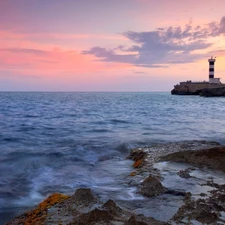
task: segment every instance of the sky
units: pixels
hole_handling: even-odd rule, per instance
[[[202,1],[192,0],[78,0],[0,0],[0,91],[132,91],[170,91],[178,82],[188,80],[199,81],[208,80],[208,59],[212,56],[216,57],[215,72],[215,77],[219,77],[225,84],[225,0],[206,0]]]

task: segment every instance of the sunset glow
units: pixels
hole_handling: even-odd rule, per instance
[[[97,0],[71,1],[49,0],[45,2],[41,1],[17,0],[0,1],[0,91],[170,91],[175,84],[183,80],[208,80],[208,64],[207,59],[212,55],[217,57],[215,75],[225,82],[225,1],[221,0],[198,2],[191,0],[186,2],[174,0],[169,1],[163,0],[156,1],[148,0],[133,0],[113,1]]]

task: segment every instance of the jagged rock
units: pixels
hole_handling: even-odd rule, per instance
[[[182,178],[186,178],[185,179],[191,178],[190,174],[188,173],[193,169],[190,168],[188,168],[184,170],[180,170],[177,174]]]
[[[127,225],[148,225],[148,224],[142,221],[137,221],[135,216],[133,215],[132,215],[129,220],[124,224]]]
[[[114,219],[113,218],[111,214],[107,211],[105,210],[101,210],[96,208],[96,209],[93,210],[87,213],[81,214],[78,219],[74,221],[71,225],[90,225],[100,223],[105,224],[109,224],[110,220]]]
[[[122,209],[118,206],[117,207],[116,203],[112,200],[111,199],[107,201],[103,206],[104,210],[105,209],[109,212],[111,213],[109,214],[116,215],[120,215],[122,213]]]
[[[177,222],[180,222],[184,220],[184,219],[188,221],[195,220],[203,224],[209,224],[216,223],[219,218],[219,214],[213,206],[210,200],[199,199],[196,201],[190,201],[183,205],[174,216],[172,219]]]
[[[191,192],[186,192],[184,199],[184,203],[189,203],[191,200],[191,196],[192,196]]]
[[[128,159],[133,159],[131,160],[135,161],[145,158],[145,156],[148,154],[146,152],[140,149],[135,149],[133,150],[132,150],[130,154],[127,158]]]
[[[201,211],[200,211],[196,217],[196,220],[202,223],[205,223],[210,224],[214,222],[218,219],[218,215],[214,212],[210,212],[203,210]]]
[[[25,213],[6,224],[9,225],[42,225],[46,224],[51,225],[109,225],[115,224],[122,225],[126,224],[129,225],[164,225],[168,223],[158,221],[151,217],[146,217],[142,215],[137,215],[127,209],[123,209],[116,205],[116,204],[113,200],[109,200],[103,204],[93,195],[90,189],[81,188],[76,191],[74,195],[70,197],[63,195],[59,194],[55,194],[51,196],[42,202],[37,208],[30,212]]]
[[[68,199],[70,197],[59,193],[55,193],[51,195],[37,206],[34,210],[28,212],[23,214],[22,215],[15,218],[13,220],[6,224],[7,225],[34,225],[45,224],[44,222],[48,214],[48,208],[52,207]]]
[[[220,201],[224,203],[225,203],[225,194],[221,195],[220,196]]]
[[[82,206],[84,207],[92,205],[97,202],[97,200],[93,195],[91,191],[91,189],[87,188],[81,188],[77,190],[76,190],[75,194],[72,196],[71,195],[70,201],[77,206]]]
[[[146,152],[141,149],[136,149],[132,150],[130,154],[127,158],[127,159],[131,159],[135,161],[133,165],[134,168],[139,168],[143,166],[144,164],[144,160],[147,154]]]
[[[130,219],[123,224],[126,225],[169,225],[168,223],[160,221],[155,220],[155,219],[150,217],[146,217],[142,215],[133,215],[129,218]]]
[[[151,197],[156,196],[164,192],[165,190],[165,189],[162,185],[158,179],[152,176],[150,176],[142,182],[142,187],[140,189],[140,194],[141,194],[147,197]]]

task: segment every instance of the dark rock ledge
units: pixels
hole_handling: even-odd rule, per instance
[[[165,156],[160,157],[161,162],[162,161],[170,161],[186,163],[193,165],[197,167],[201,167],[205,166],[211,169],[221,170],[221,171],[225,172],[225,147],[223,146],[217,146],[219,147],[208,148],[210,149],[205,149],[197,151],[193,150],[188,150],[180,152],[169,154]]]

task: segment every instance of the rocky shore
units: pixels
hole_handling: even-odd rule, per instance
[[[88,188],[78,188],[72,196],[67,196],[62,194],[56,193],[50,196],[41,203],[34,209],[15,218],[5,225],[40,225],[44,224],[53,225],[88,225],[97,224],[101,225],[105,224],[120,225],[140,225],[187,224],[191,225],[206,224],[225,224],[225,185],[223,177],[225,170],[225,147],[214,142],[198,141],[181,142],[153,145],[155,146],[137,148],[132,150],[126,160],[133,160],[133,171],[124,182],[131,186],[135,186],[138,194],[144,198],[136,205],[131,202],[124,204],[110,199],[106,202],[102,202],[98,195]],[[144,204],[150,203],[147,207],[147,211],[151,211],[154,206],[150,201],[161,199],[178,199],[177,210],[167,219],[160,220],[153,216],[148,216],[142,208]],[[204,174],[214,174],[215,171],[215,176],[204,176]],[[201,187],[196,191],[195,186]],[[164,206],[169,208],[169,203]],[[182,181],[185,184],[183,189]]]

